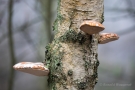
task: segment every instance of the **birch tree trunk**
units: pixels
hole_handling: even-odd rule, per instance
[[[99,64],[98,57],[97,49],[98,47],[98,34],[96,34],[90,35],[86,34],[79,29],[81,23],[85,20],[93,20],[102,23],[103,21],[103,0],[59,0],[58,3],[57,19],[56,20],[53,27],[56,32],[53,42],[46,47],[46,53],[45,51],[46,57],[45,62],[50,71],[49,78],[49,84],[50,90],[94,90],[94,87],[97,82],[98,78],[97,75],[97,68]]]

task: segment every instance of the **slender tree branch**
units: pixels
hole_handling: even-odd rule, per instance
[[[36,47],[36,43],[33,42],[32,38],[28,35],[28,33],[25,32],[22,32],[23,37],[25,38],[26,41],[27,41],[27,43],[29,43],[29,45],[33,46],[31,48],[33,48],[33,49],[39,49]],[[37,60],[42,60],[40,54],[38,52],[36,52]],[[36,50],[37,51],[37,50]]]
[[[40,16],[36,18],[35,18],[28,23],[26,27],[26,25],[24,25],[20,27],[15,31],[13,31],[14,34],[18,33],[18,32],[27,30],[27,28],[33,25],[42,21],[44,20],[41,18],[41,16]],[[4,42],[4,38],[5,40],[8,35],[8,33],[4,33],[0,38],[0,44],[1,44],[3,40]],[[19,29],[22,27],[23,27],[23,29]]]
[[[48,1],[47,8],[47,18],[49,19],[46,20],[46,24],[49,24],[45,26],[47,26],[46,29],[47,27],[47,31],[49,35],[48,38],[49,36],[49,42],[51,42],[52,38],[50,37],[51,35],[51,22],[52,18],[51,13],[52,4],[52,0],[48,0],[47,3]]]
[[[22,0],[23,3],[27,5],[30,9],[34,11],[38,11],[38,13],[43,13],[41,9],[38,9],[38,10],[31,6],[24,0]],[[37,1],[35,0],[36,5],[38,2],[41,3],[37,0]],[[33,6],[35,6],[34,4]]]
[[[47,24],[46,27],[46,34],[47,36],[46,37],[48,38],[48,42],[51,42],[52,40],[51,35],[52,37],[51,32],[51,23],[52,17],[51,13],[52,5],[52,0],[40,0],[40,2],[42,6],[43,11],[46,11],[46,15],[45,16],[42,12],[42,14],[45,19],[45,24]]]
[[[8,83],[9,87],[8,85],[8,90],[13,90],[14,76],[14,71],[12,67],[15,63],[16,61],[14,53],[14,45],[13,40],[12,27],[12,12],[13,4],[13,0],[9,0],[9,5],[8,3],[9,8],[8,6],[9,13],[8,20],[8,31],[9,45],[9,49],[11,60],[11,64],[9,65],[10,67],[9,66],[10,70],[9,79]]]

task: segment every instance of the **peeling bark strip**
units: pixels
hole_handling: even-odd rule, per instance
[[[102,23],[103,19],[103,0],[59,0],[58,5],[57,19],[56,20],[53,27],[56,32],[55,38],[54,39],[52,43],[46,47],[46,53],[45,51],[46,57],[45,62],[50,71],[49,78],[49,82],[50,90],[94,90],[94,87],[97,82],[98,78],[97,77],[97,68],[99,64],[97,52],[98,42],[98,34],[88,35],[79,29],[81,23],[85,20],[93,20]]]

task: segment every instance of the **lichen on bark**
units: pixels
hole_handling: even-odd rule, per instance
[[[99,64],[97,52],[98,42],[98,34],[96,34],[90,35],[86,34],[79,29],[81,23],[85,20],[94,20],[100,22],[102,22],[103,7],[103,0],[59,0],[58,5],[59,3],[57,14],[57,18],[54,24],[54,28],[56,32],[54,39],[51,44],[49,44],[46,48],[46,56],[45,60],[46,64],[50,71],[49,76],[49,82],[50,90],[94,90],[94,87],[97,82],[97,78],[98,74],[97,72],[97,68]]]

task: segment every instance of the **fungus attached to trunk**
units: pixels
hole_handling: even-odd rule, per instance
[[[104,44],[112,41],[120,39],[118,38],[120,37],[116,34],[112,33],[102,33],[100,34],[99,35],[99,41],[98,39],[99,43],[100,44]]]
[[[86,33],[90,34],[90,35],[94,34],[99,33],[99,32],[104,30],[104,26],[100,23],[95,21],[89,20],[85,20],[87,21],[83,21],[80,27],[80,29]]]
[[[39,62],[34,62],[36,63],[30,62],[22,62],[15,64],[13,67],[14,69],[20,71],[34,75],[39,76],[47,76],[49,72],[49,70],[45,67],[43,63]]]

